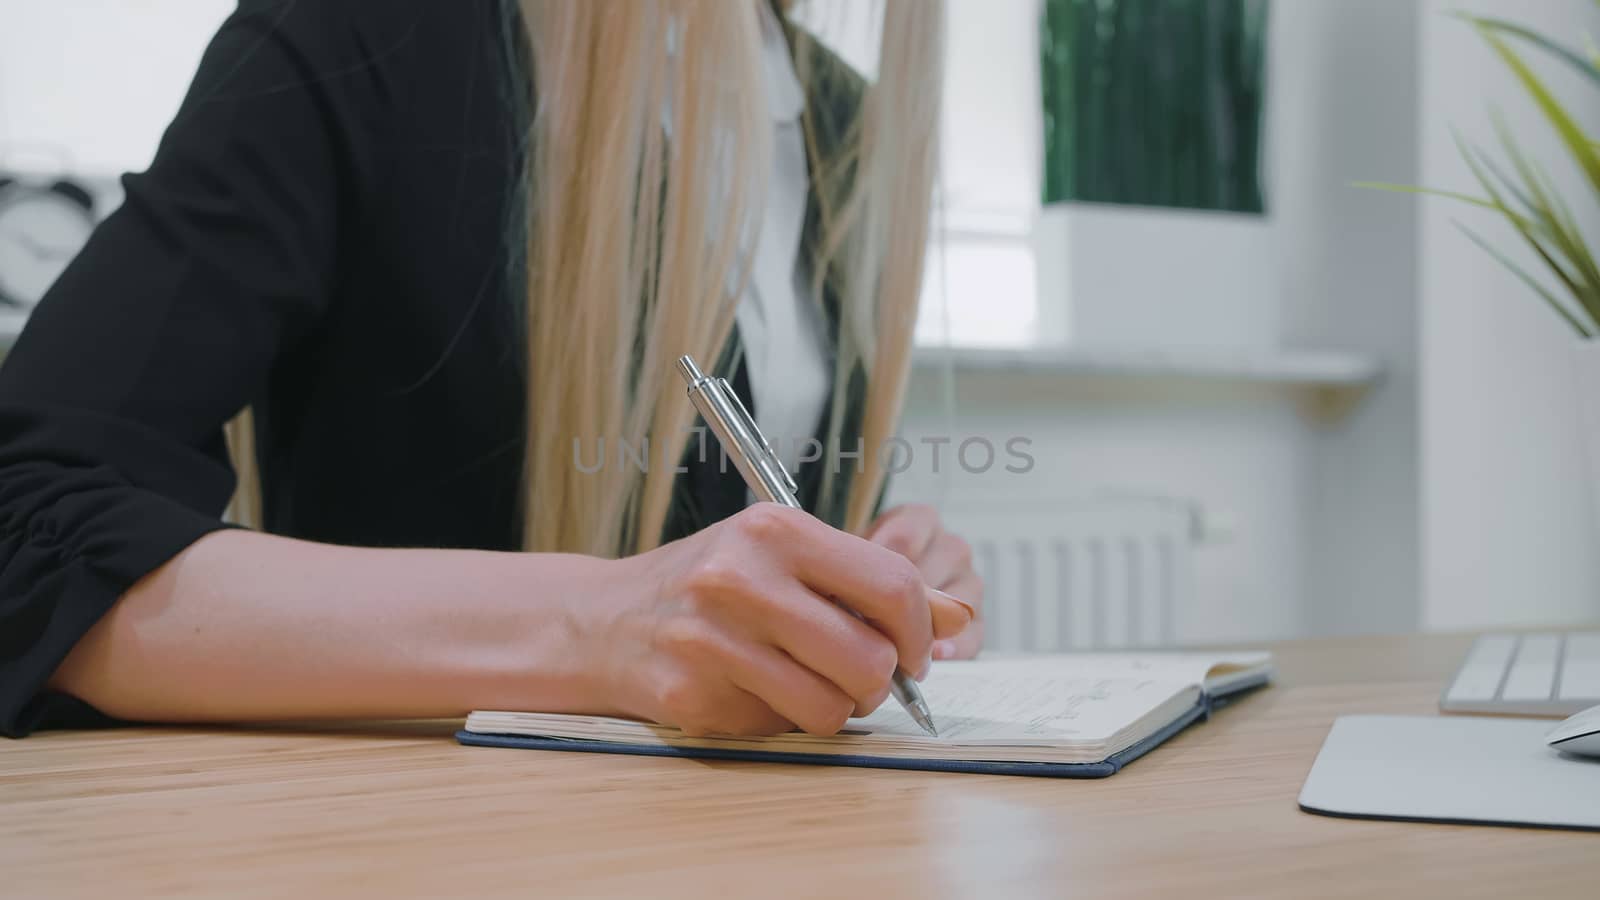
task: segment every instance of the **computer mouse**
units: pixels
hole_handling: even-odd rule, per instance
[[[1579,755],[1600,758],[1600,706],[1596,706],[1571,716],[1559,724],[1547,734],[1546,739],[1550,746],[1563,752]]]

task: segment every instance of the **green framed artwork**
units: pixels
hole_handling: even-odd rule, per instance
[[[1077,201],[1257,213],[1265,211],[1260,172],[1267,0],[1044,0],[1041,27],[1044,159],[1044,203]]]

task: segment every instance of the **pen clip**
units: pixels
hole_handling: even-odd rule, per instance
[[[766,465],[780,475],[791,494],[798,493],[798,486],[769,443],[737,393],[725,378],[719,377],[715,379],[719,387],[730,400],[740,416],[745,429],[759,444],[759,450],[764,454]]]

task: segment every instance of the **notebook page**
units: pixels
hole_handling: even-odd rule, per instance
[[[1223,652],[1131,654],[1074,654],[1057,658],[1065,665],[1107,673],[1120,671],[1141,672],[1152,678],[1171,678],[1202,686],[1210,693],[1228,693],[1243,683],[1255,682],[1274,673],[1271,653],[1255,651]]]
[[[1032,675],[1015,666],[975,664],[949,667],[930,676],[923,688],[941,732],[939,738],[926,735],[890,700],[868,717],[851,721],[839,734],[825,738],[797,732],[767,737],[685,736],[675,728],[613,718],[484,711],[473,712],[466,730],[488,734],[524,734],[549,738],[756,751],[982,761],[1099,762],[1137,742],[1192,708],[1200,695],[1197,686],[1144,679]]]
[[[1033,745],[1065,742],[1101,742],[1113,740],[1193,685],[1182,681],[1152,678],[1146,673],[1130,670],[1125,673],[1063,668],[1041,659],[937,664],[922,688],[938,727],[940,743]],[[897,703],[887,701],[870,715],[847,724],[848,733],[932,742]]]
[[[1047,666],[1056,673],[1082,672],[1107,677],[1143,677],[1202,685],[1209,679],[1226,678],[1230,673],[1269,666],[1272,660],[1271,653],[1253,651],[1220,652],[1078,653],[1053,655],[1037,654],[1020,654],[986,657],[984,663],[1026,666]],[[938,664],[956,666],[970,664],[957,662]]]
[[[487,734],[519,734],[566,740],[583,740],[756,751],[982,761],[1097,762],[1138,742],[1195,707],[1202,679],[1271,665],[1267,654],[1089,654],[994,657],[977,661],[937,663],[922,689],[941,734],[936,738],[925,735],[891,699],[867,717],[851,720],[838,735],[822,738],[798,732],[768,737],[715,736],[691,738],[671,727],[603,717],[479,711],[469,717],[466,730]]]

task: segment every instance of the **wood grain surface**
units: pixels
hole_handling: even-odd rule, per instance
[[[1333,717],[1350,712],[1429,713],[1471,638],[1430,636],[1288,642],[1274,645],[1283,675],[1276,686],[1249,696],[1106,780],[1075,781],[463,748],[450,739],[457,722],[58,732],[0,744],[0,897],[567,897],[571,896],[1086,897],[1594,897],[1600,889],[1600,835],[1567,832],[1338,820],[1301,813],[1294,800]]]

